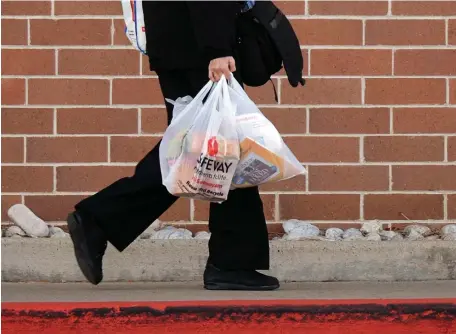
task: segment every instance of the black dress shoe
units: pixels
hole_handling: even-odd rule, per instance
[[[277,278],[265,275],[253,270],[221,270],[211,264],[207,264],[204,274],[204,288],[208,290],[238,290],[261,291],[266,291],[278,289],[280,286],[279,282]]]
[[[76,259],[80,269],[88,281],[93,284],[96,285],[101,282],[103,277],[102,266],[102,259],[107,247],[107,240],[100,229],[96,225],[94,222],[82,219],[82,218],[77,212],[69,213],[67,220],[70,235],[73,242]]]

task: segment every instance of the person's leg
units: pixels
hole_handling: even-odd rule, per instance
[[[75,206],[76,212],[69,215],[68,222],[70,233],[74,244],[76,257],[81,270],[89,281],[94,284],[98,284],[102,279],[102,259],[108,240],[121,252],[133,241],[156,219],[163,213],[176,201],[177,197],[171,195],[162,184],[159,157],[159,143],[138,163],[133,176],[120,179],[99,192],[83,200]],[[185,71],[165,71],[159,73],[159,80],[163,95],[167,98],[173,99],[194,93],[192,88],[185,78]],[[172,116],[172,105],[166,103],[169,124]]]

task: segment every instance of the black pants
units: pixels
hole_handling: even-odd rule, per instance
[[[162,183],[159,161],[159,142],[138,164],[133,176],[120,179],[111,185],[92,196],[85,199],[76,205],[76,209],[83,215],[93,218],[104,232],[109,240],[119,251],[123,250],[139,236],[152,222],[158,218],[178,199],[169,193]],[[267,228],[263,211],[263,205],[257,187],[235,190],[230,192],[227,200],[221,204],[211,203],[210,209],[209,226],[211,237],[209,244],[209,262],[222,269],[269,269],[269,248]],[[195,96],[198,92],[208,81],[207,70],[186,70],[164,71],[158,72],[161,89],[164,96],[173,100],[188,95]],[[172,117],[172,105],[166,103],[169,124]]]

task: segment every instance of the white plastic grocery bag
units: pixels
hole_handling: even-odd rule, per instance
[[[175,196],[192,198],[215,202],[223,202],[227,198],[231,185],[232,179],[238,163],[240,151],[235,122],[235,110],[230,101],[227,80],[223,77],[212,90],[210,81],[191,102],[187,104],[183,110],[179,110],[166,131],[160,146],[160,163],[163,182],[169,192]],[[207,94],[207,100],[202,104]],[[180,108],[182,104],[174,105]]]
[[[279,132],[250,99],[237,81],[232,77],[229,84],[230,98],[232,103],[236,105],[236,127],[238,134],[240,144],[241,156],[233,179],[232,188],[240,188],[254,186],[266,183],[275,182],[288,179],[306,173],[305,169],[290,150],[284,142]]]
[[[135,48],[140,51],[144,54],[147,54],[146,41],[146,36],[142,0],[121,0],[125,25],[125,32],[127,37]]]

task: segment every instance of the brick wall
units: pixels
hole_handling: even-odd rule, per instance
[[[456,1],[291,1],[278,3],[291,18],[300,39],[305,60],[305,76],[309,78],[305,89],[292,89],[283,75],[275,78],[280,96],[276,104],[270,86],[249,90],[249,94],[281,131],[290,147],[309,170],[309,176],[262,188],[267,218],[271,221],[296,218],[335,223],[376,219],[388,221],[415,220],[436,222],[456,218]],[[147,60],[129,46],[124,35],[120,1],[2,1],[2,190],[3,222],[6,208],[15,203],[24,203],[47,221],[62,221],[75,202],[117,179],[130,174],[135,164],[157,141],[165,128],[165,112],[156,77],[147,69]],[[207,217],[207,205],[181,200],[162,218],[166,220],[204,221]]]

